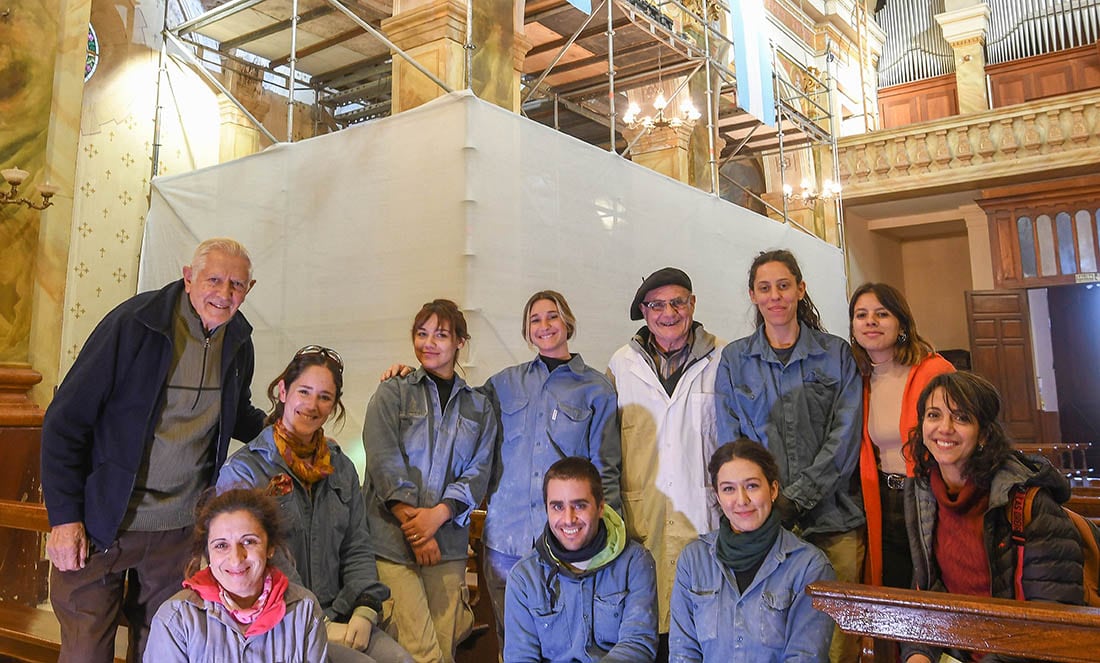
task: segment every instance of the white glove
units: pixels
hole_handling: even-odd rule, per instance
[[[361,605],[353,611],[346,628],[343,644],[358,651],[365,651],[369,645],[373,626],[373,618],[377,614],[371,609]]]

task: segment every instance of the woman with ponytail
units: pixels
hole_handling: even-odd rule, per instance
[[[849,487],[859,458],[861,432],[862,380],[851,350],[846,340],[825,332],[797,261],[789,250],[761,252],[751,264],[748,281],[749,297],[757,309],[757,330],[751,335],[725,346],[716,378],[718,439],[727,441],[745,437],[763,444],[777,458],[781,488],[774,503],[782,523],[825,552],[841,581],[858,582],[861,576],[865,545],[864,511]],[[856,639],[835,631],[831,661],[855,661],[858,654]]]

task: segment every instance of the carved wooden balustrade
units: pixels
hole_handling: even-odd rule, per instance
[[[1046,178],[1100,171],[1100,91],[1095,89],[979,113],[975,113],[844,138],[837,142],[845,202],[867,202],[888,197],[901,197],[976,188],[1037,178]]]

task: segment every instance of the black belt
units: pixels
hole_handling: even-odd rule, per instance
[[[880,472],[879,473],[883,483],[885,483],[886,487],[892,490],[903,490],[906,477],[906,475],[893,473]]]

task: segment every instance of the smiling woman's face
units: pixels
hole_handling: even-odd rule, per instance
[[[274,553],[274,549],[269,546],[267,532],[251,512],[244,510],[238,510],[217,515],[210,522],[207,543],[207,553],[212,574],[223,589],[230,594],[240,608],[250,608],[262,591],[267,563]]]
[[[768,482],[761,467],[754,462],[743,458],[735,458],[722,465],[717,474],[716,488],[719,505],[734,531],[739,532],[754,531],[764,524],[771,512],[774,500],[778,497],[779,487],[777,482]]]

